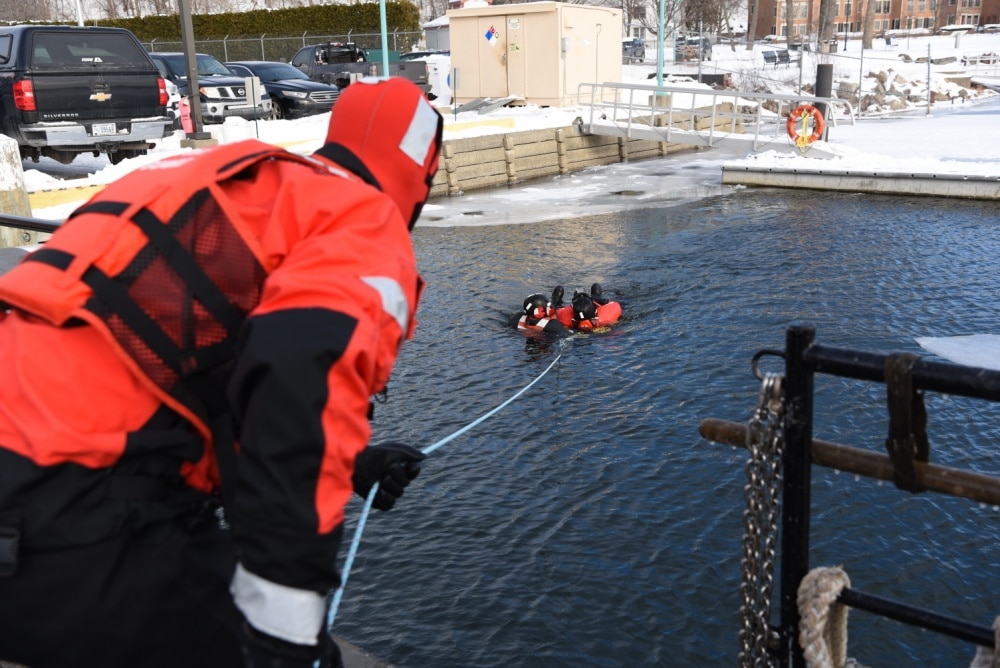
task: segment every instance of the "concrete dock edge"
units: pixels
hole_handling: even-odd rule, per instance
[[[842,191],[917,196],[928,196],[988,200],[1000,200],[1000,177],[972,175],[871,171],[863,170],[804,169],[723,165],[722,183],[726,185],[739,185],[802,189]]]

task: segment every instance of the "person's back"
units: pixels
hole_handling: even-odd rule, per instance
[[[312,159],[284,155],[256,142],[170,158],[110,186],[85,206],[46,245],[0,279],[0,299],[13,306],[0,321],[0,519],[0,659],[35,665],[244,665],[244,652],[257,659],[329,663],[334,654],[325,630],[325,595],[339,583],[336,563],[346,499],[384,480],[375,506],[387,509],[418,470],[419,452],[398,445],[367,447],[369,396],[384,389],[400,346],[412,333],[421,284],[409,234],[429,190],[441,137],[441,120],[412,83],[363,83],[333,111],[327,142]],[[204,161],[221,154],[268,154],[217,184],[187,195],[177,181],[205,174]],[[230,533],[217,526],[221,473]]]

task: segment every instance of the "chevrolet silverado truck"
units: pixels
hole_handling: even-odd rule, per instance
[[[20,25],[0,27],[0,133],[17,140],[22,158],[38,162],[43,155],[68,165],[79,154],[106,154],[111,163],[145,154],[155,141],[170,133],[171,119],[167,112],[168,95],[165,82],[136,37],[128,30],[106,27],[92,27]]]
[[[382,61],[370,61],[366,52],[354,43],[328,43],[302,47],[292,58],[291,63],[315,81],[335,85],[342,89],[358,78],[366,76],[384,76]],[[397,76],[407,78],[422,89],[426,94],[430,89],[426,62],[418,61],[398,61],[389,63],[388,76]]]

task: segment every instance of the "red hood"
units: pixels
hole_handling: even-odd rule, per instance
[[[396,202],[403,217],[412,228],[427,197],[437,168],[442,139],[443,119],[416,85],[402,77],[362,79],[350,85],[333,106],[326,143],[318,153],[332,159],[363,177],[366,168],[382,191]],[[361,162],[362,168],[350,165],[352,156]]]

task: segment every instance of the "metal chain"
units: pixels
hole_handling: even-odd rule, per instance
[[[782,425],[783,411],[783,375],[768,373],[762,377],[758,406],[748,424],[747,447],[750,453],[746,468],[748,482],[744,489],[746,508],[743,515],[744,533],[742,542],[740,631],[739,636],[740,644],[739,665],[743,668],[755,668],[774,665],[773,657],[767,650],[771,635],[770,622],[771,595],[777,544],[778,521],[782,483],[781,468],[784,440]]]

